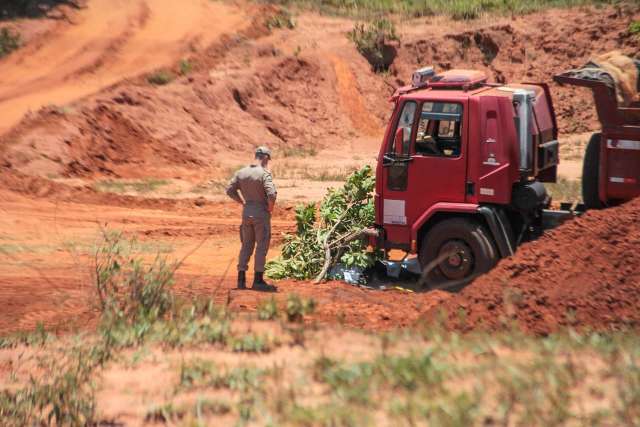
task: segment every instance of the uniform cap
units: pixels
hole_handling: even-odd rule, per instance
[[[255,154],[258,155],[267,155],[270,159],[271,157],[271,153],[270,149],[265,146],[260,146],[256,149]]]

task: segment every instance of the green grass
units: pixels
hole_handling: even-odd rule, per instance
[[[169,184],[169,180],[149,178],[142,180],[106,180],[97,182],[93,186],[96,191],[114,193],[119,193],[134,192],[143,194],[156,191],[161,187]]]
[[[640,34],[640,21],[632,21],[634,22],[630,23],[629,28],[628,30],[630,34],[635,35],[636,35]]]
[[[271,170],[274,179],[296,179],[309,181],[332,182],[344,182],[347,178],[355,169],[347,168],[325,169],[318,169],[290,163],[286,161],[274,163],[274,164]]]
[[[175,79],[175,75],[169,71],[163,70],[158,71],[154,72],[147,76],[147,81],[151,84],[157,86],[165,85],[169,83]]]
[[[570,180],[563,177],[559,177],[556,183],[546,183],[545,186],[547,190],[552,197],[554,201],[561,202],[578,202],[582,201],[581,188],[581,182],[578,180]]]
[[[311,146],[286,146],[279,150],[278,154],[283,156],[284,158],[297,157],[312,157],[316,156],[318,152],[315,146],[309,145]]]
[[[265,26],[270,30],[275,28],[280,29],[294,29],[296,25],[295,21],[292,14],[285,8],[282,8],[276,13],[268,17],[265,22]]]
[[[179,63],[179,69],[180,75],[184,76],[190,74],[193,70],[193,64],[187,59],[182,59]]]
[[[620,1],[612,0],[280,0],[276,2],[292,7],[296,6],[332,15],[343,15],[364,18],[378,17],[382,15],[391,13],[411,17],[441,15],[445,15],[457,20],[466,20],[478,18],[483,14],[524,14],[555,7],[569,7],[591,5],[620,4]],[[639,3],[635,0],[628,3]]]
[[[2,28],[0,31],[0,58],[4,57],[20,47],[20,35],[17,33],[6,28]]]
[[[259,303],[257,308],[258,320],[273,320],[277,318],[279,312],[276,300],[272,297],[268,299],[263,300]]]
[[[96,273],[95,284],[102,316],[97,329],[77,336],[53,338],[41,325],[33,332],[0,338],[0,352],[20,352],[9,374],[10,386],[0,381],[0,418],[3,425],[101,425],[97,395],[103,370],[127,361],[126,349],[140,350],[152,344],[158,351],[150,365],[167,362],[174,367],[171,389],[150,395],[162,396],[141,416],[148,422],[187,425],[221,425],[218,417],[235,420],[235,424],[305,426],[423,425],[446,426],[490,425],[603,425],[627,426],[640,425],[640,343],[637,330],[601,333],[567,330],[544,337],[526,336],[516,329],[498,333],[476,332],[460,335],[432,325],[386,333],[367,333],[337,328],[316,330],[299,321],[317,306],[313,301],[290,294],[281,310],[292,323],[262,322],[258,325],[307,335],[300,347],[262,355],[266,347],[276,344],[262,332],[253,331],[252,317],[233,318],[226,307],[217,306],[208,300],[179,300],[172,292],[173,275],[179,264],[167,261],[142,262],[129,251],[132,246],[120,233],[104,233],[104,241],[98,246],[92,270]],[[270,319],[277,317],[278,307],[274,299],[260,306]]]

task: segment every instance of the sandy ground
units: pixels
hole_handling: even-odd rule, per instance
[[[90,325],[97,317],[92,283],[93,251],[100,243],[103,230],[123,231],[126,237],[138,241],[136,254],[149,260],[159,253],[172,259],[184,261],[177,274],[176,293],[183,296],[209,296],[221,304],[229,301],[234,309],[253,312],[260,301],[272,295],[258,292],[235,290],[235,267],[240,244],[238,237],[239,207],[232,202],[209,202],[202,206],[169,204],[162,208],[151,208],[63,202],[37,200],[4,192],[0,225],[0,257],[3,267],[0,271],[0,333],[34,329],[39,322],[49,329],[72,330]],[[394,290],[391,283],[387,292],[367,290],[336,282],[315,285],[303,282],[280,281],[277,299],[283,299],[291,292],[316,299],[320,309],[308,321],[335,323],[338,319],[345,324],[370,329],[387,329],[415,324],[423,313],[449,296],[443,293],[411,294],[406,291]],[[281,233],[294,230],[292,209],[280,206],[276,211],[272,224],[274,239],[268,258],[277,257]]]
[[[70,12],[69,21],[62,21],[49,31],[30,41],[27,47],[0,61],[0,134],[17,123],[27,111],[35,111],[46,105],[61,105],[96,92],[123,79],[133,77],[163,66],[171,65],[183,57],[206,47],[225,33],[239,31],[248,22],[244,13],[236,7],[224,3],[205,0],[174,1],[170,0],[91,0],[85,10],[76,13]]]
[[[320,200],[328,188],[339,184],[350,170],[373,163],[390,113],[389,95],[419,66],[434,63],[438,68],[467,67],[483,69],[492,81],[519,80],[549,81],[553,73],[584,63],[591,54],[593,36],[599,39],[598,49],[634,49],[626,31],[637,10],[623,15],[612,8],[584,8],[469,22],[419,18],[398,22],[402,42],[396,60],[387,74],[377,75],[345,36],[355,21],[306,13],[296,16],[296,29],[267,30],[265,21],[276,9],[199,0],[176,2],[165,0],[89,0],[87,8],[69,14],[68,21],[45,22],[39,31],[31,20],[32,35],[24,47],[0,61],[0,189],[2,216],[0,220],[0,255],[4,260],[0,279],[0,332],[30,329],[42,321],[47,327],[68,329],[89,324],[96,317],[91,302],[90,254],[102,227],[124,231],[142,242],[145,256],[160,252],[178,259],[190,253],[178,273],[177,291],[183,295],[212,295],[219,303],[229,300],[238,310],[253,311],[264,294],[232,292],[238,244],[239,207],[225,200],[223,187],[235,168],[247,162],[255,145],[267,144],[274,149],[273,175],[278,185],[281,204],[274,218],[274,241],[269,256],[277,256],[280,233],[293,229],[293,203]],[[385,329],[414,324],[424,312],[449,298],[447,294],[365,290],[334,282],[320,285],[282,281],[279,298],[293,291],[316,298],[321,304],[314,321],[343,322],[360,328]],[[590,132],[598,128],[588,92],[552,86],[562,134],[561,176],[576,180],[580,174],[582,153]],[[185,56],[193,62],[194,70],[164,86],[153,86],[139,76],[163,66],[173,67]]]

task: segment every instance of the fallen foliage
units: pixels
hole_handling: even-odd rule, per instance
[[[301,205],[296,208],[297,233],[293,235],[285,235],[283,249],[280,257],[268,263],[266,271],[268,276],[275,279],[292,278],[300,280],[314,278],[318,282],[324,279],[332,266],[340,263],[348,267],[366,268],[372,266],[375,261],[376,254],[368,251],[366,242],[362,239],[364,230],[374,224],[374,205],[372,193],[376,181],[370,166],[366,166],[348,176],[345,186],[339,189],[330,189],[317,210],[314,204]],[[317,213],[321,219],[317,221]]]

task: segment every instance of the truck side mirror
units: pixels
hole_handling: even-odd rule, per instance
[[[394,150],[396,155],[402,155],[403,153],[403,143],[404,129],[399,127],[396,131],[394,138]]]

